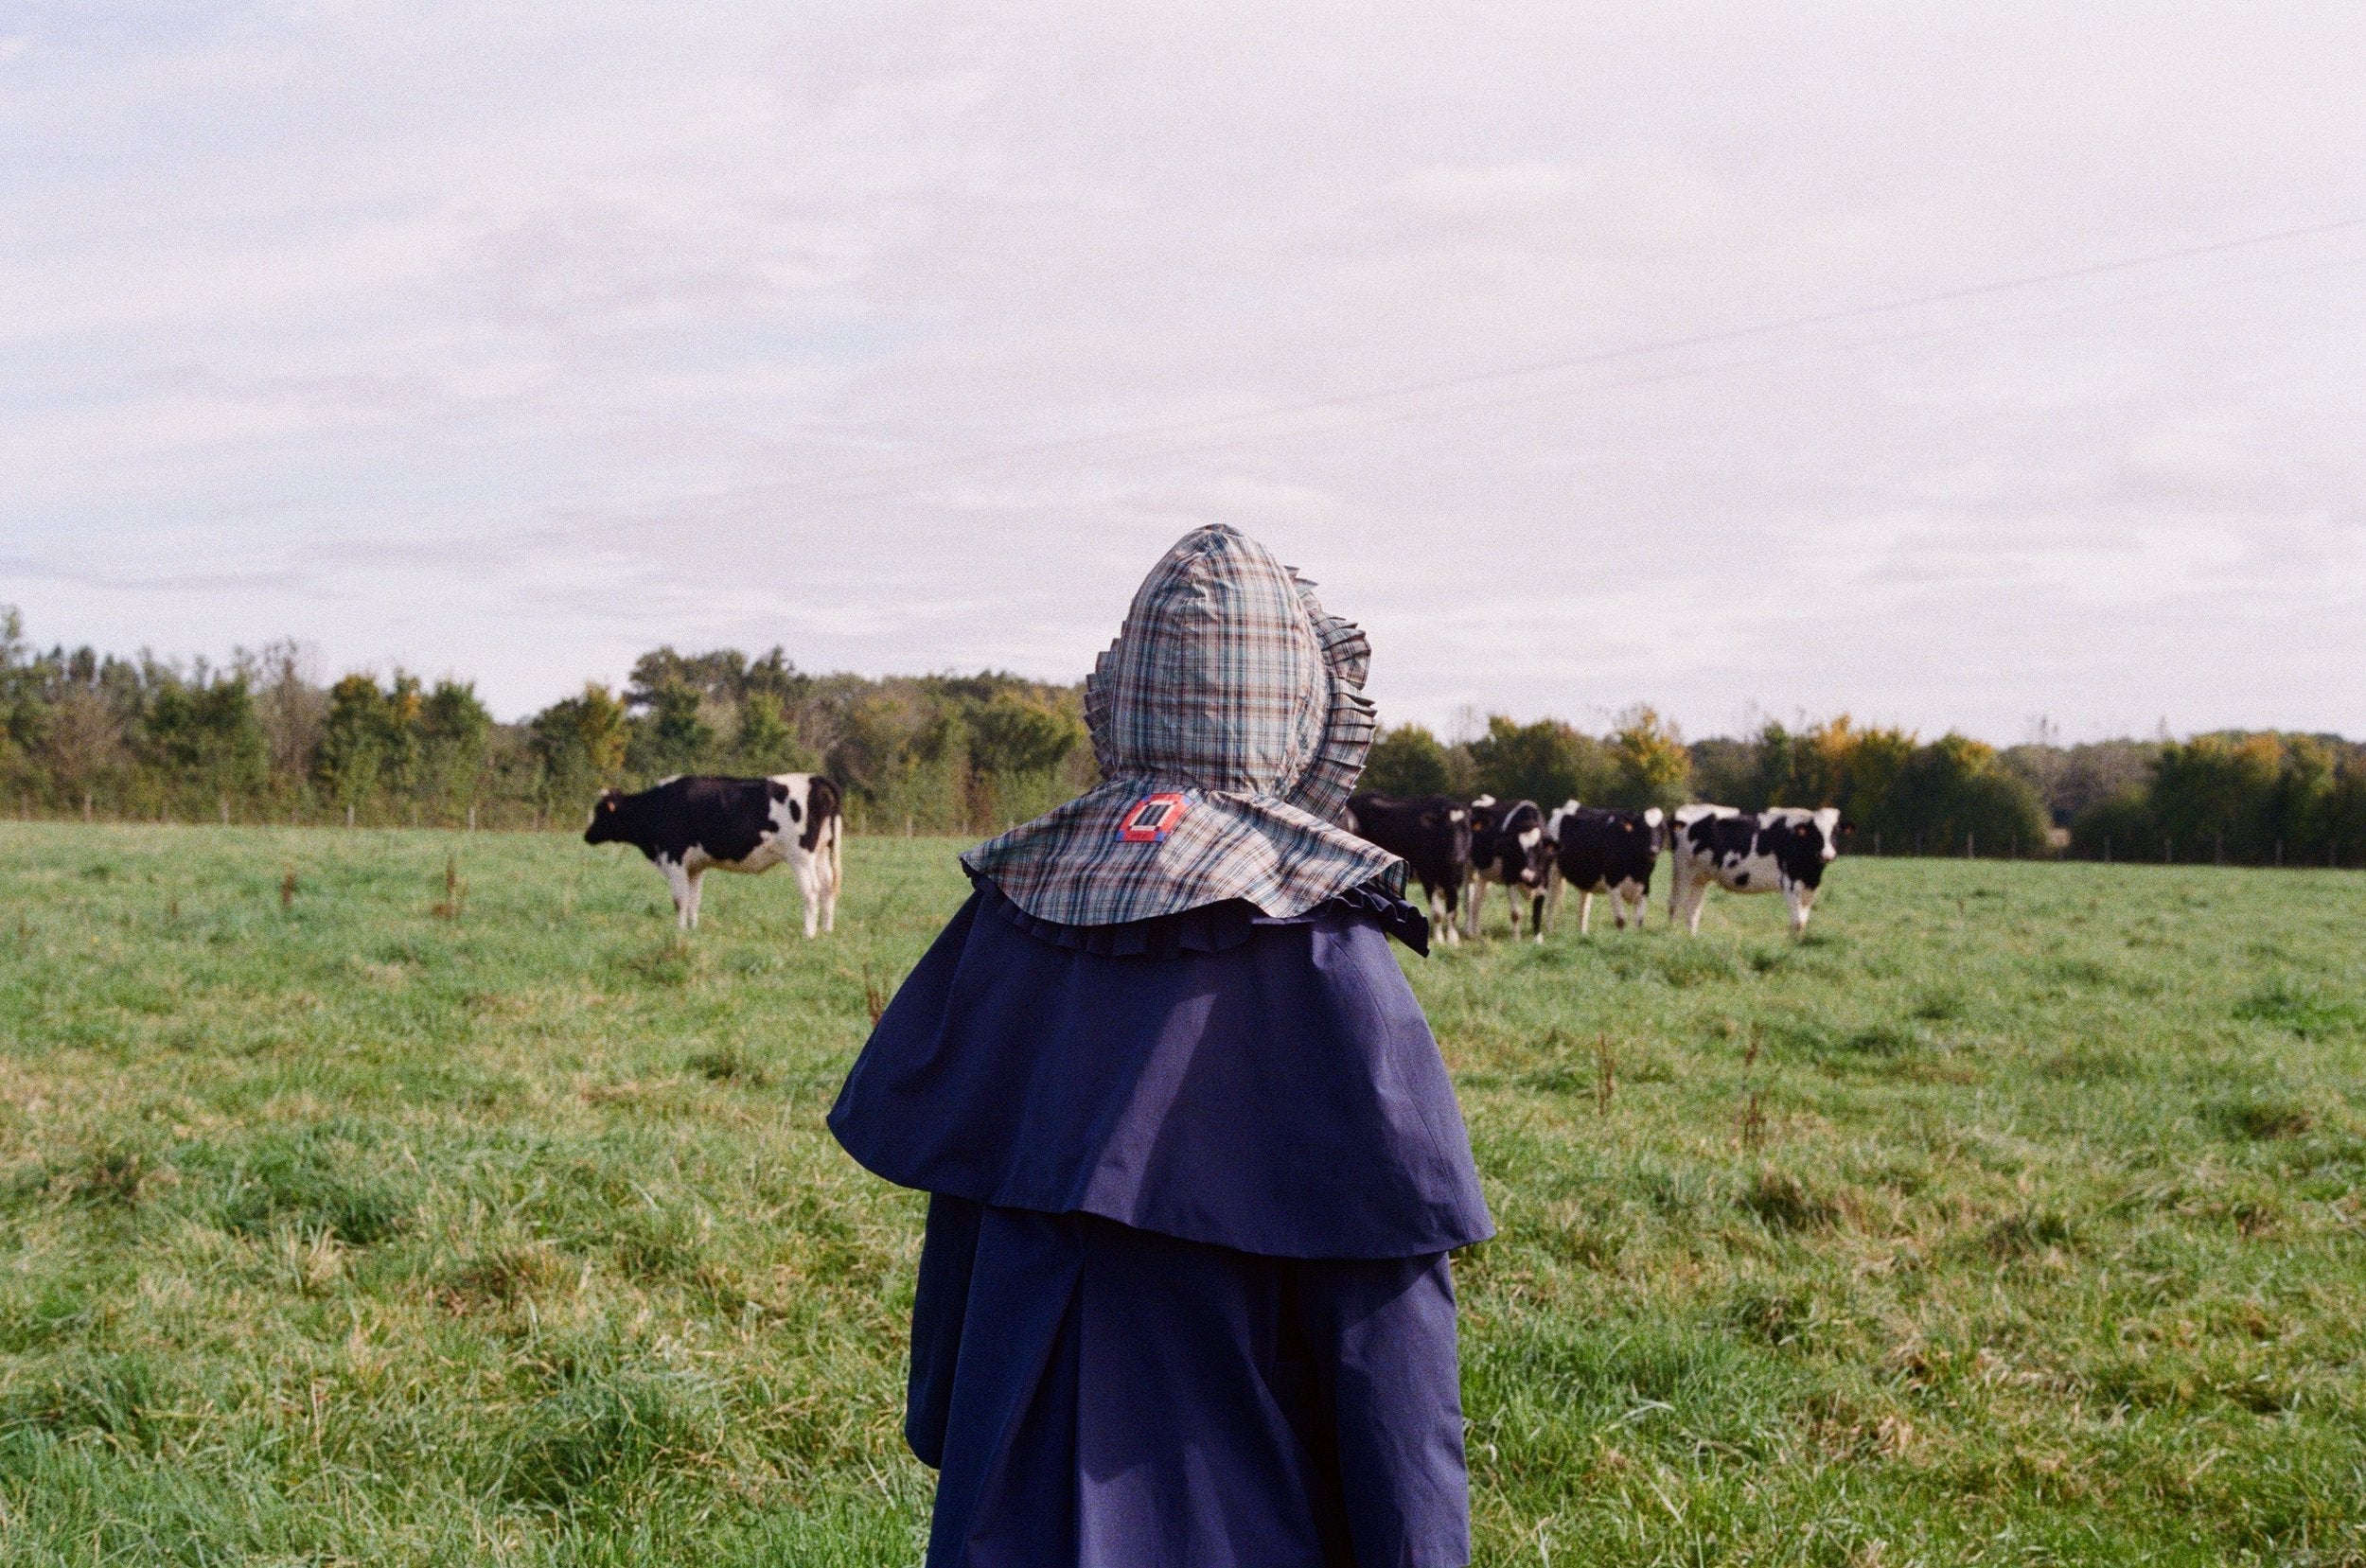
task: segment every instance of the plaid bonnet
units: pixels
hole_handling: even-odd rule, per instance
[[[1066,925],[1101,925],[1158,916],[1239,898],[1276,917],[1291,917],[1374,878],[1401,896],[1405,863],[1336,825],[1376,732],[1373,704],[1361,694],[1370,648],[1356,625],[1324,612],[1309,585],[1256,542],[1228,525],[1195,528],[1170,550],[1137,590],[1119,637],[1098,660],[1086,686],[1085,712],[1104,783],[1074,800],[962,854],[962,863],[1032,916]]]

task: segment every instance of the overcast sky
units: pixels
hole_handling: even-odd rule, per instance
[[[2366,730],[2366,224],[1881,311],[1884,303],[2366,218],[2366,8],[2356,5],[1570,4],[960,8],[856,5],[33,4],[0,9],[0,579],[35,640],[194,654],[292,634],[345,667],[466,675],[504,717],[624,670],[644,646],[784,645],[804,668],[1081,675],[1150,562],[1186,527],[1224,520],[1262,537],[1371,632],[1384,717],[1446,724],[1465,705],[1593,723],[1641,699],[1700,734],[1804,711],[2017,741],[2045,714],[2071,737],[2235,725]]]

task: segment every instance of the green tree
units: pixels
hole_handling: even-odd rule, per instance
[[[1359,789],[1400,798],[1453,793],[1453,762],[1447,748],[1423,726],[1407,724],[1382,732],[1371,747]]]
[[[1926,853],[1960,854],[1968,842],[1981,854],[2041,854],[2048,845],[2046,819],[2035,789],[2026,780],[2004,767],[1993,747],[1951,731],[1915,752],[1899,771],[1885,829],[1908,835],[1906,842],[1919,840]]]
[[[441,679],[420,703],[417,724],[422,799],[440,814],[464,815],[480,794],[493,718],[476,696],[472,683]]]
[[[2266,829],[2270,844],[2270,855],[2320,864],[2331,838],[2329,811],[2340,759],[2335,746],[2314,735],[2297,734],[2285,736],[2283,763]]]
[[[741,706],[739,727],[733,738],[732,755],[734,767],[747,774],[761,775],[811,769],[812,757],[800,743],[786,718],[780,698],[767,692],[751,691]]]
[[[2366,748],[2352,749],[2339,764],[2324,803],[2326,857],[2339,865],[2352,867],[2366,865]],[[2313,863],[2317,856],[2313,849],[2310,857]]]
[[[627,749],[627,766],[644,780],[696,771],[708,764],[715,749],[716,731],[703,715],[701,692],[684,681],[671,681],[647,691],[639,699],[643,710],[632,722]]]
[[[1602,745],[1560,720],[1545,719],[1524,726],[1501,714],[1490,716],[1487,733],[1470,743],[1469,749],[1476,770],[1478,789],[1504,801],[1529,799],[1549,810],[1569,799],[1598,800],[1612,784],[1614,775]]]
[[[1025,775],[1047,773],[1056,768],[1086,737],[1082,720],[1045,702],[1004,692],[970,707],[965,715],[972,766],[990,774]]]
[[[1757,786],[1757,754],[1755,741],[1729,737],[1711,737],[1692,743],[1688,749],[1691,764],[1692,792],[1696,800],[1739,806]]]
[[[2085,859],[2140,860],[2159,857],[2163,838],[2145,786],[2130,785],[2088,802],[2077,811],[2071,823],[2071,854]]]
[[[46,727],[49,707],[44,698],[44,669],[25,637],[21,612],[16,606],[0,607],[0,767],[14,773],[23,767],[26,753],[38,744]]]
[[[2286,761],[2284,745],[2273,733],[2207,734],[2164,747],[2156,765],[2151,792],[2152,810],[2177,858],[2261,860],[2272,854],[2274,808]]]
[[[619,783],[625,766],[629,726],[625,707],[603,684],[588,681],[580,695],[547,706],[528,721],[528,749],[537,764],[540,802],[554,809],[565,804],[587,802],[599,788]]]
[[[142,722],[142,757],[159,776],[166,792],[195,803],[223,797],[241,797],[260,785],[267,770],[267,750],[250,690],[241,678],[208,678],[202,674],[196,681],[172,680],[157,690]]]
[[[1047,808],[1061,793],[1056,779],[1062,764],[1087,740],[1081,716],[1033,696],[1006,690],[965,705],[959,714],[965,733],[970,827],[982,830]]]
[[[1648,705],[1639,705],[1622,714],[1608,744],[1613,780],[1600,803],[1633,809],[1655,806],[1669,810],[1689,799],[1691,761],[1675,729]]]
[[[1746,812],[1758,811],[1776,804],[1798,804],[1810,787],[1802,776],[1799,741],[1778,721],[1768,721],[1756,739],[1753,771],[1734,801],[1720,803],[1732,803]]]
[[[354,672],[339,679],[330,689],[313,765],[313,773],[330,801],[357,811],[367,805],[378,791],[388,764],[386,740],[393,719],[388,695],[371,675]]]

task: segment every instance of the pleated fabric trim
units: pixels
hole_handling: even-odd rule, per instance
[[[1300,580],[1301,602],[1309,608],[1326,666],[1331,675],[1331,705],[1323,735],[1306,768],[1285,798],[1292,803],[1328,821],[1340,822],[1378,732],[1377,708],[1361,691],[1369,665],[1370,644],[1362,628],[1341,618],[1322,613],[1309,585]]]
[[[1334,895],[1305,913],[1285,917],[1270,916],[1242,899],[1202,906],[1172,914],[1112,925],[1080,925],[1049,921],[1029,913],[982,875],[972,876],[982,908],[1033,939],[1060,948],[1108,957],[1171,958],[1182,952],[1221,953],[1246,943],[1261,927],[1308,924],[1329,915],[1368,920],[1418,954],[1428,953],[1429,921],[1423,910],[1389,890],[1385,882],[1370,883]]]

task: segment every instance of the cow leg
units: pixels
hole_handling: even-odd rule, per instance
[[[1590,890],[1581,890],[1579,896],[1580,902],[1580,933],[1581,938],[1590,935],[1590,922],[1591,908],[1595,894]]]
[[[695,884],[683,865],[674,861],[661,859],[657,862],[666,878],[672,901],[677,912],[678,929],[690,930],[695,924],[693,894]]]
[[[1546,894],[1540,890],[1531,895],[1530,906],[1530,921],[1534,942],[1542,945],[1545,939],[1545,925]]]
[[[1790,906],[1792,930],[1794,937],[1804,936],[1815,897],[1815,890],[1802,886],[1794,886],[1786,890]]]
[[[821,929],[825,934],[834,932],[836,907],[842,881],[841,839],[842,819],[833,819],[829,830],[828,858],[822,890]]]
[[[819,855],[805,854],[798,859],[795,870],[803,905],[803,926],[805,939],[811,940],[816,936],[819,910],[822,894],[822,883],[825,873],[823,865]]]
[[[697,929],[699,917],[704,870],[700,868],[696,870],[685,869],[687,909],[687,929]]]

